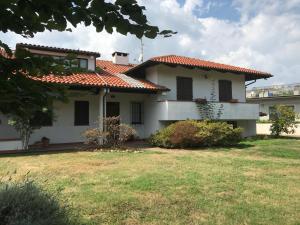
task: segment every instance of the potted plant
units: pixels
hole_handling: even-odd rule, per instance
[[[207,103],[207,99],[203,98],[197,98],[194,100],[196,103],[205,104]]]
[[[50,142],[50,139],[46,137],[42,137],[41,141],[42,143],[42,147],[48,147]]]
[[[238,103],[238,99],[232,99],[228,102],[233,103]]]

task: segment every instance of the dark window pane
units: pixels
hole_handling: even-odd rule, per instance
[[[192,101],[193,99],[193,82],[192,78],[182,77],[177,77],[177,100],[188,101]]]
[[[88,69],[88,60],[86,59],[78,59],[79,61],[79,68],[86,69]]]
[[[219,101],[222,102],[230,101],[232,98],[232,82],[228,80],[219,80]]]
[[[76,126],[89,125],[89,102],[87,101],[75,101],[75,114],[74,125]]]
[[[107,102],[106,107],[106,117],[115,117],[120,116],[120,103],[118,102]]]
[[[134,102],[132,103],[131,104],[132,124],[141,124],[142,122],[142,103]]]

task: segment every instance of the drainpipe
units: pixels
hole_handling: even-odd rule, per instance
[[[103,129],[104,133],[106,131],[106,127],[104,122],[106,118],[106,97],[110,90],[108,89],[110,88],[104,88],[104,92],[102,104],[103,104]]]

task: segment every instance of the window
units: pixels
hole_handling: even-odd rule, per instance
[[[193,99],[193,82],[192,78],[182,77],[177,77],[177,100],[186,101],[192,101]]]
[[[227,121],[227,125],[228,124],[232,126],[232,128],[237,128],[238,126],[237,125],[237,121]]]
[[[74,125],[76,126],[80,126],[89,125],[89,102],[87,101],[75,101],[75,114]]]
[[[115,117],[120,116],[120,103],[118,102],[107,102],[106,105],[106,117]]]
[[[274,120],[276,117],[276,110],[274,106],[270,106],[269,109],[269,120]],[[292,105],[288,106],[284,106],[290,108],[294,111],[294,106]]]
[[[47,126],[52,126],[52,123],[53,113],[51,109],[49,109],[45,111],[37,111],[34,116],[34,117],[30,122],[32,126],[40,127]]]
[[[88,69],[88,60],[86,59],[80,59],[82,58],[78,59],[79,63],[79,68],[86,69]]]
[[[142,121],[143,117],[142,119],[143,104],[139,102],[132,102],[131,105],[131,123],[134,124],[142,124]]]
[[[232,98],[232,82],[229,80],[219,80],[219,101],[222,102],[226,102],[231,100]]]
[[[37,56],[42,57],[52,57],[54,60],[59,61],[64,64],[65,67],[79,68],[84,69],[88,69],[88,59],[82,58],[69,58],[65,56],[56,56],[40,54],[37,54]],[[55,66],[55,63],[54,64]]]

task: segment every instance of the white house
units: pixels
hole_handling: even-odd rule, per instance
[[[259,115],[259,105],[246,103],[246,95],[245,82],[253,80],[272,77],[270,74],[250,69],[216,63],[193,58],[173,55],[154,57],[138,65],[129,64],[128,53],[116,52],[112,53],[112,61],[100,60],[96,58],[100,56],[99,53],[26,44],[17,44],[17,48],[25,48],[34,53],[41,55],[47,55],[64,57],[71,52],[78,55],[78,66],[86,69],[87,72],[68,76],[57,76],[49,75],[42,78],[42,82],[60,83],[69,87],[69,103],[53,102],[53,109],[56,116],[54,121],[50,121],[32,135],[30,140],[30,144],[40,141],[42,137],[50,138],[50,143],[67,143],[80,142],[84,140],[81,134],[84,130],[95,126],[98,118],[120,115],[122,122],[130,124],[136,129],[140,138],[146,138],[159,129],[172,122],[180,120],[191,119],[199,120],[203,119],[194,100],[200,98],[214,101],[217,107],[222,105],[222,113],[219,119],[244,128],[244,136],[256,135],[256,128],[255,123]],[[6,116],[1,115],[0,139],[18,139],[18,133],[8,125]]]
[[[248,103],[255,104],[259,104],[260,120],[257,124],[257,134],[270,134],[270,130],[271,124],[269,121],[274,114],[274,105],[283,105],[287,107],[291,108],[298,114],[300,114],[300,83],[294,83],[296,84],[275,85],[263,87],[257,87],[250,89],[252,90],[247,90],[246,98]],[[297,132],[293,135],[300,136],[300,128],[299,126],[294,130]],[[299,118],[294,118],[299,121]]]

